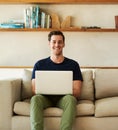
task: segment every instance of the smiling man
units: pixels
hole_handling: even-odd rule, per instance
[[[41,60],[37,61],[34,66],[32,76],[32,90],[34,94],[34,95],[31,100],[31,108],[30,112],[31,122],[31,130],[42,130],[44,129],[43,122],[43,110],[49,107],[53,106],[61,108],[63,111],[63,113],[60,125],[60,130],[72,130],[72,127],[73,121],[76,115],[76,108],[77,98],[79,97],[81,89],[82,82],[83,80],[80,68],[78,63],[75,61],[64,56],[63,53],[63,49],[65,46],[65,37],[61,31],[53,31],[49,33],[48,37],[49,45],[51,53],[49,57]],[[61,70],[68,71],[72,71],[73,73],[73,94],[71,95],[47,95],[35,94],[35,71],[37,70],[48,70],[52,71],[57,70],[63,71]]]

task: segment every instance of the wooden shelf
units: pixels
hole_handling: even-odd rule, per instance
[[[33,29],[29,28],[17,29],[10,29],[12,28],[8,29],[0,28],[0,32],[36,32],[40,31],[38,32],[43,31],[48,31],[57,30],[64,31],[77,32],[118,32],[118,29],[87,29],[73,28],[57,29],[55,28],[56,29],[49,28],[51,29],[39,28],[35,28],[37,29],[33,28]]]
[[[77,3],[84,4],[93,4],[91,3],[98,4],[100,3],[105,4],[103,3],[108,4],[114,4],[118,3],[118,0],[0,0],[0,4],[15,4],[30,3],[43,3],[58,4],[73,4]]]
[[[109,66],[80,66],[81,69],[118,69],[118,66],[111,66],[113,67]],[[24,68],[29,69],[27,68],[31,69],[34,67],[32,66],[0,66],[0,69],[26,69]]]

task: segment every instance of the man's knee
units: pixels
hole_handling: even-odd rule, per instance
[[[31,99],[31,103],[41,103],[42,102],[43,96],[41,95],[34,95]]]
[[[67,95],[63,97],[65,98],[64,99],[66,103],[69,103],[76,104],[77,101],[75,97],[71,95]]]

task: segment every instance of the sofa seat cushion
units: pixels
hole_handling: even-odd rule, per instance
[[[15,102],[13,110],[15,114],[27,116],[31,115],[30,114],[30,98],[29,100],[19,101]]]
[[[82,100],[78,102],[77,107],[77,116],[81,116],[92,115],[94,114],[94,106],[93,101],[86,100]],[[14,104],[14,113],[18,115],[20,115],[29,116],[30,114],[30,100],[25,100],[23,101],[19,101]],[[62,109],[55,107],[51,107],[44,110],[44,116],[47,117],[51,116],[54,117],[58,117],[62,116],[62,111],[63,113]]]
[[[77,116],[89,116],[94,115],[94,108],[95,110],[94,106],[94,102],[89,100],[80,100],[79,102],[78,100],[77,109]]]
[[[98,117],[108,117],[112,116],[110,117],[117,116],[118,116],[118,97],[113,97],[109,98],[106,98],[97,100],[95,103],[95,116]]]

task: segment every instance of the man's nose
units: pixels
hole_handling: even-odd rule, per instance
[[[59,46],[59,42],[56,42],[55,46]]]

